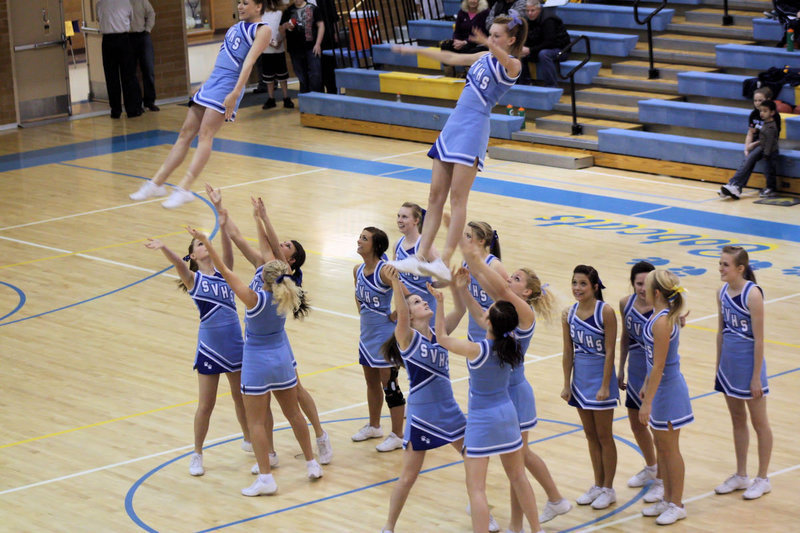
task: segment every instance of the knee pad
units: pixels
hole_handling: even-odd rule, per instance
[[[396,367],[391,369],[390,378],[384,390],[385,398],[387,406],[391,409],[392,408],[402,406],[406,404],[403,394],[400,389],[397,380],[399,373],[398,369]]]

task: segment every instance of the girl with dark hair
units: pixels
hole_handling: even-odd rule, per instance
[[[545,290],[536,274],[530,269],[519,269],[505,280],[481,259],[476,243],[465,238],[461,243],[461,250],[470,269],[470,277],[479,281],[493,300],[504,300],[512,303],[519,317],[519,326],[513,331],[524,357],[532,339],[538,313],[546,318],[551,317],[555,301],[552,294]],[[560,515],[567,513],[572,507],[568,500],[562,497],[544,461],[526,445],[522,447],[525,466],[544,489],[549,498],[539,518],[542,524]],[[538,422],[533,390],[525,377],[524,364],[512,368],[508,389],[508,393],[517,412],[523,444],[528,442],[528,433]],[[522,511],[513,489],[511,495],[511,520],[508,531],[515,532],[522,530]],[[484,328],[488,328],[487,316],[476,300],[465,295],[471,315],[476,315],[476,324]],[[454,285],[464,291],[467,285],[467,273],[463,268],[455,276]]]
[[[479,221],[470,221],[467,226],[462,243],[462,249],[467,248],[475,250],[483,264],[487,266],[503,279],[508,279],[508,275],[501,261],[501,254],[498,234],[488,223]],[[485,338],[486,330],[485,323],[480,323],[475,319],[482,317],[495,300],[485,291],[475,276],[471,275],[468,287],[469,296],[480,305],[482,312],[478,314],[469,312],[468,321],[468,339],[473,342],[478,342]],[[465,303],[469,304],[469,299],[465,299]],[[466,260],[463,266],[468,266]]]
[[[648,373],[642,389],[642,402],[639,412],[640,423],[648,423],[654,435],[659,467],[664,483],[664,495],[662,500],[642,510],[643,516],[655,516],[657,525],[668,525],[685,518],[686,514],[682,501],[685,467],[679,448],[680,429],[694,420],[688,388],[680,369],[680,357],[678,353],[680,328],[680,313],[685,304],[684,289],[676,275],[666,270],[655,270],[648,273],[645,281],[647,302],[653,306],[653,314],[648,320],[643,331]]]
[[[217,57],[214,68],[209,78],[192,97],[188,111],[177,140],[154,177],[143,184],[130,198],[137,201],[167,195],[167,190],[164,184],[171,174],[184,161],[194,137],[198,137],[198,144],[185,175],[176,188],[161,205],[166,208],[176,208],[195,199],[190,187],[205,166],[210,156],[214,137],[224,122],[234,120],[252,69],[272,37],[270,28],[260,22],[264,9],[264,3],[260,0],[238,0],[239,21],[228,29]]]
[[[443,310],[443,295],[438,291],[432,290],[437,299],[436,330],[441,332],[438,337],[439,344],[451,352],[466,356],[470,379],[469,410],[463,450],[467,487],[470,503],[473,531],[483,533],[489,529],[489,512],[485,486],[489,457],[493,455],[499,455],[513,492],[527,519],[532,532],[538,532],[541,528],[538,517],[534,493],[526,477],[519,418],[508,392],[508,384],[512,370],[523,362],[523,355],[514,334],[519,324],[519,317],[514,305],[507,301],[496,301],[489,309],[487,315],[489,325],[485,339],[478,343],[452,337],[445,333],[445,318]]]
[[[641,391],[647,371],[647,366],[643,335],[644,327],[653,312],[652,306],[646,302],[645,279],[647,274],[656,268],[647,261],[639,261],[631,267],[630,282],[635,294],[621,298],[619,306],[622,323],[620,339],[620,350],[618,384],[619,389],[626,391],[625,405],[628,411],[628,418],[632,432],[645,460],[645,468],[629,479],[627,485],[633,488],[641,487],[651,480],[654,481],[644,498],[645,502],[652,503],[660,501],[663,496],[663,482],[658,476],[655,450],[652,436],[647,424],[639,422],[639,411],[641,404]],[[627,382],[625,369],[626,361],[628,365]]]
[[[755,499],[772,490],[767,474],[773,443],[772,433],[767,414],[767,395],[769,391],[764,353],[764,298],[762,290],[756,283],[746,250],[737,246],[724,246],[719,263],[720,278],[724,283],[720,290],[718,299],[719,321],[717,337],[717,350],[715,390],[724,394],[732,422],[737,471],[714,490],[719,494],[726,494],[738,490],[746,489],[743,495],[744,499]],[[748,411],[758,442],[758,475],[752,482],[747,476],[747,452],[749,441],[747,418]]]
[[[384,342],[392,336],[396,323],[391,319],[392,277],[395,270],[382,259],[390,244],[386,233],[376,227],[366,227],[361,233],[357,242],[357,252],[363,258],[363,263],[354,267],[355,298],[360,317],[359,362],[362,366],[367,387],[369,421],[350,438],[357,442],[384,436],[379,422],[384,397],[390,412],[391,422],[391,433],[375,448],[381,452],[388,452],[402,447],[403,442],[400,436],[402,432],[405,400],[397,382],[398,370],[394,363],[387,361],[379,351]]]
[[[194,367],[198,373],[198,403],[194,418],[194,451],[190,457],[189,473],[194,476],[204,475],[203,456],[203,444],[207,434],[211,417],[216,401],[220,373],[225,374],[228,380],[237,417],[243,433],[242,450],[252,451],[240,386],[243,347],[242,332],[232,290],[220,273],[216,270],[204,244],[196,239],[192,239],[187,256],[182,259],[159,240],[149,238],[144,246],[153,250],[161,250],[169,262],[173,264],[179,277],[178,284],[194,301],[200,313],[200,322]],[[223,253],[223,262],[230,268],[234,267],[231,242],[223,232],[221,238]]]
[[[250,288],[255,291],[261,290],[263,283],[262,278],[263,264],[277,258],[282,259],[291,268],[291,277],[299,288],[302,284],[302,275],[301,267],[305,261],[305,251],[300,243],[293,240],[280,242],[268,216],[262,199],[255,200],[251,198],[257,231],[267,245],[264,250],[256,249],[247,242],[227,212],[222,206],[221,191],[206,184],[207,193],[218,213],[226,215],[220,218],[220,230],[233,241],[241,252],[256,269]],[[320,464],[325,465],[331,462],[333,455],[332,447],[328,434],[322,427],[315,401],[308,391],[301,385],[296,361],[292,352],[292,359],[297,377],[297,395],[300,406],[315,431],[318,455]],[[273,437],[274,420],[271,411],[271,395],[267,395],[267,417],[266,422],[268,451],[271,467],[278,466],[279,460],[274,448]],[[260,473],[257,463],[251,471],[254,475]]]
[[[263,287],[256,291],[252,289],[224,264],[208,240],[206,234],[187,226],[187,231],[205,246],[214,264],[247,309],[245,317],[246,332],[242,368],[242,390],[249,431],[259,468],[259,476],[250,487],[241,490],[244,496],[256,496],[276,493],[277,485],[272,475],[268,454],[266,430],[267,393],[273,392],[302,450],[306,463],[308,479],[314,480],[322,477],[323,472],[313,455],[307,424],[298,406],[296,373],[293,366],[291,349],[285,331],[286,315],[291,314],[295,319],[302,318],[308,311],[304,291],[290,278],[288,265],[281,260],[273,260],[264,265],[262,272]],[[262,251],[269,246],[260,232],[259,240]]]
[[[577,302],[562,313],[564,386],[560,397],[577,408],[588,444],[594,475],[594,485],[575,501],[580,505],[591,504],[594,509],[603,509],[617,501],[613,485],[617,460],[617,452],[612,430],[614,409],[618,402],[619,394],[614,366],[617,321],[613,308],[602,300],[602,284],[596,270],[591,266],[579,265],[573,270],[572,293]]]
[[[518,12],[511,11],[508,16],[497,17],[491,27],[488,38],[479,31],[473,31],[472,41],[489,49],[487,53],[463,54],[410,46],[392,47],[395,51],[405,54],[420,54],[443,63],[470,67],[464,90],[436,142],[427,155],[433,159],[432,178],[428,202],[427,221],[423,228],[422,237],[417,254],[395,265],[399,270],[411,272],[421,269],[422,273],[444,280],[451,280],[449,264],[465,225],[469,192],[478,171],[482,170],[488,143],[491,108],[514,85],[521,71],[521,64],[518,58],[527,34],[527,22]],[[451,222],[448,227],[446,243],[440,257],[436,256],[432,247],[441,222],[448,193],[450,197]]]
[[[402,235],[396,244],[394,250],[394,260],[401,261],[416,254],[418,249],[425,212],[418,204],[411,202],[404,202],[398,211],[397,216],[397,225]],[[400,279],[404,287],[409,293],[418,295],[426,301],[432,311],[430,320],[434,318],[436,302],[427,289],[427,283],[432,281],[432,277],[423,275],[419,272],[400,272]]]

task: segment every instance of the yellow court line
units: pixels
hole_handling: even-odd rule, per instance
[[[766,343],[795,348],[800,348],[800,345],[767,339],[763,340]],[[691,324],[687,324],[685,327],[696,329],[704,331],[711,332],[716,334],[718,331],[717,329],[713,328],[704,327]]]
[[[128,415],[90,424],[35,437],[30,438],[8,444],[0,445],[0,449],[8,448],[19,445],[37,441],[74,432],[81,430],[97,427],[111,423],[164,411],[193,404],[198,402],[198,400],[191,400],[185,402],[157,408],[142,412]],[[300,375],[303,378],[357,365],[357,362],[336,366]],[[230,392],[218,394],[217,398],[221,398],[230,395]]]

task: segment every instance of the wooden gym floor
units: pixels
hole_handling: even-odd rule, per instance
[[[297,443],[276,412],[279,492],[275,497],[245,498],[238,491],[251,483],[252,456],[240,451],[240,435],[224,379],[208,437],[204,477],[192,478],[187,472],[197,385],[192,370],[198,311],[176,287],[163,255],[143,247],[144,238],[158,236],[179,252],[188,245],[185,223],[215,231],[216,215],[204,196],[176,211],[163,210],[156,201],[133,203],[127,196],[160,166],[186,113],[183,106],[169,106],[131,121],[98,117],[0,134],[0,493],[2,531],[207,531],[378,532],[383,522],[402,453],[377,454],[374,441],[352,443],[350,437],[366,419],[364,379],[357,363],[358,320],[352,296],[356,238],[363,226],[378,225],[396,242],[395,214],[402,201],[426,202],[430,168],[424,144],[301,128],[296,112],[243,108],[236,123],[222,127],[215,152],[195,191],[206,181],[223,188],[224,203],[247,236],[253,237],[248,197],[263,195],[281,237],[301,240],[309,252],[305,280],[315,309],[306,321],[288,324],[304,385],[311,391],[333,443],[335,457],[318,483],[307,482]],[[595,168],[570,171],[489,160],[470,197],[469,218],[489,221],[498,231],[508,269],[530,264],[567,305],[573,265],[586,262],[597,267],[607,288],[606,300],[614,304],[629,291],[629,263],[642,257],[681,273],[692,312],[681,339],[682,366],[692,393],[696,422],[682,431],[688,519],[671,527],[671,531],[788,531],[798,529],[800,349],[796,326],[800,304],[800,209],[717,200],[715,185],[659,176],[655,160],[650,174]],[[730,423],[723,397],[713,393],[718,247],[728,242],[748,246],[766,294],[766,356],[770,380],[769,412],[776,441],[770,468],[773,492],[757,501],[744,502],[739,494],[715,496],[712,489],[735,469]],[[574,501],[592,482],[587,448],[574,410],[561,401],[561,326],[540,323],[527,360],[527,375],[536,392],[540,423],[531,434],[533,449],[545,459],[564,496]],[[460,457],[448,447],[430,453],[398,524],[397,532],[470,531]],[[651,531],[656,525],[640,515],[642,491],[625,487],[625,481],[643,466],[621,407],[615,425],[619,455],[617,478],[618,503],[603,512],[581,507],[545,525],[548,531]],[[498,460],[490,462],[488,497],[501,526],[508,526],[508,487]],[[466,410],[467,374],[463,360],[453,355],[451,368],[456,398]],[[249,279],[253,269],[238,255],[236,272]],[[755,435],[751,439],[749,472],[755,473]],[[540,508],[545,493],[533,482]]]

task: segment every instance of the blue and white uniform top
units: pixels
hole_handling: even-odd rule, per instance
[[[217,326],[239,321],[234,298],[234,293],[220,272],[216,271],[210,276],[198,271],[194,273],[194,286],[188,293],[198,308],[200,315],[201,327],[208,326]]]
[[[426,301],[435,315],[436,305],[436,300],[427,289],[427,283],[432,283],[433,279],[429,276],[421,276],[404,272],[399,272],[400,280],[410,293],[419,295]],[[405,236],[401,236],[395,247],[395,256],[398,261],[411,256],[415,256],[418,251],[421,237],[417,239],[416,243],[410,248],[405,248]]]
[[[229,28],[226,33],[215,62],[214,69],[224,69],[236,72],[238,74],[246,57],[252,47],[258,28],[263,24],[260,22],[253,23],[240,21]]]
[[[391,311],[391,304],[393,293],[391,285],[385,284],[381,278],[380,273],[382,269],[386,264],[385,260],[380,260],[371,274],[367,275],[364,274],[365,264],[360,265],[356,272],[355,296],[359,304],[360,313],[362,317],[374,314],[389,318]]]
[[[517,328],[515,329],[514,334],[524,358],[533,337],[536,324],[535,319],[530,327],[525,329]],[[525,381],[524,368],[524,360],[523,363],[512,369],[510,377],[510,388],[518,385]]]
[[[577,316],[578,303],[574,304],[569,310],[567,319],[573,347],[573,378],[571,386],[572,395],[569,404],[584,409],[601,410],[615,408],[619,396],[619,391],[616,385],[616,373],[612,370],[609,386],[609,397],[604,400],[597,400],[596,395],[603,384],[603,378],[606,353],[606,348],[603,312],[606,303],[598,299],[592,314],[584,320]]]
[[[261,290],[257,292],[258,299],[256,304],[252,309],[248,309],[245,314],[245,327],[246,335],[265,336],[281,335],[285,339],[285,327],[286,317],[277,313],[277,305],[273,300],[273,294],[268,291]]]
[[[641,405],[640,391],[647,373],[647,366],[644,346],[643,331],[647,322],[652,315],[652,310],[643,314],[635,308],[636,294],[630,296],[623,310],[623,318],[628,334],[628,374],[626,392],[626,406],[639,409]]]
[[[528,431],[537,425],[538,421],[534,393],[530,384],[525,378],[524,355],[527,351],[533,336],[535,328],[535,321],[527,328],[523,329],[519,327],[515,329],[514,334],[523,355],[523,363],[511,369],[509,381],[509,395],[516,409],[521,431]]]
[[[740,294],[732,297],[728,293],[729,284],[725,283],[722,287],[719,294],[723,323],[723,336],[730,335],[736,336],[749,341],[754,341],[754,338],[751,321],[751,315],[747,301],[751,290],[759,287],[751,281],[747,281]]]
[[[605,359],[606,354],[605,345],[605,335],[603,315],[603,309],[606,304],[603,301],[597,300],[593,314],[585,320],[581,319],[577,316],[578,303],[575,303],[570,309],[568,313],[568,321],[575,357],[590,358],[600,358]]]
[[[488,116],[498,101],[515,83],[519,76],[510,77],[498,59],[489,52],[477,60],[468,71],[464,88],[457,102],[457,107],[462,106],[479,112]]]
[[[255,292],[259,292],[262,291],[264,285],[263,276],[263,271],[264,265],[262,264],[256,268],[254,276],[249,285],[249,288]],[[297,365],[295,357],[288,338],[285,328],[283,334],[291,356],[293,365],[296,369]]]
[[[470,294],[480,305],[484,312],[495,302],[485,291],[474,276],[470,273],[470,281],[468,285],[468,289]],[[479,342],[486,338],[486,331],[470,314],[468,318],[468,339],[472,342]],[[483,262],[488,266],[494,261],[499,259],[492,254],[488,254]],[[466,261],[462,266],[467,267]]]
[[[674,324],[670,333],[669,342],[669,347],[665,362],[662,378],[662,382],[673,378],[680,375],[680,358],[678,353],[679,339],[679,326]],[[664,309],[655,315],[647,322],[643,332],[643,338],[645,349],[648,374],[651,372],[654,364],[654,348],[653,325],[657,319],[668,314],[668,310]]]

